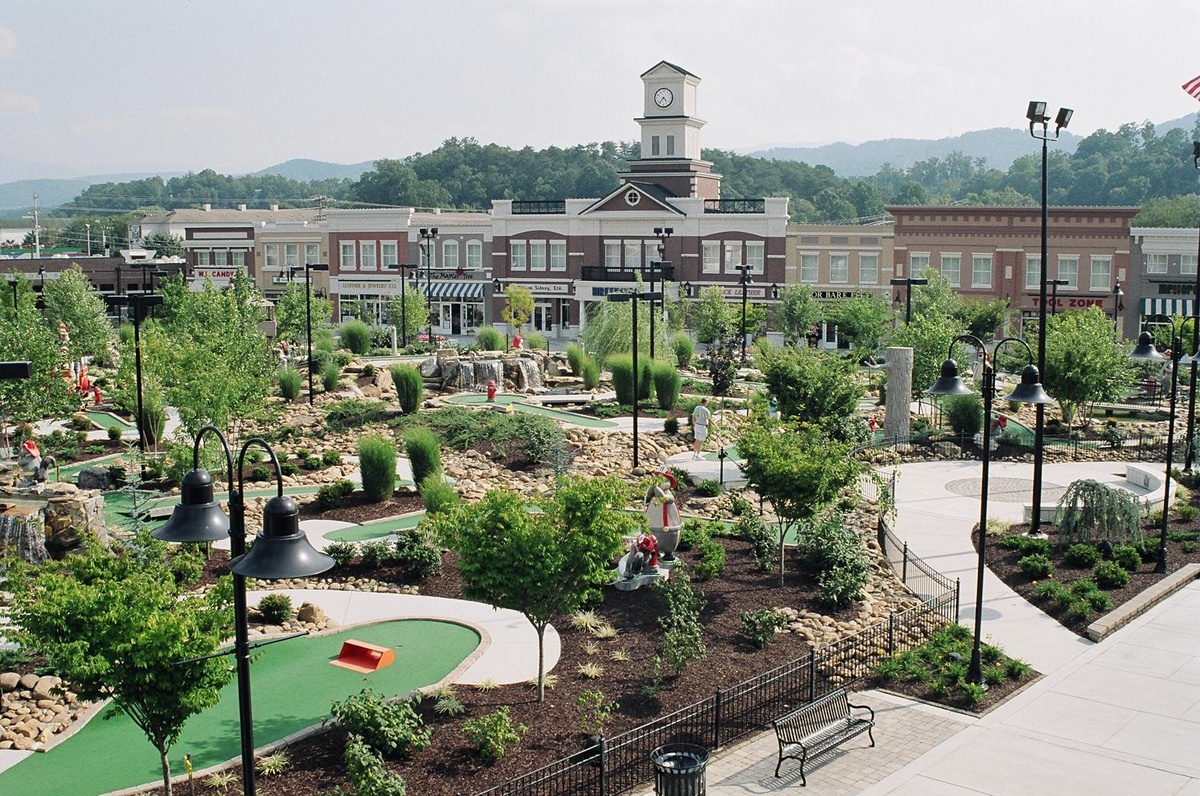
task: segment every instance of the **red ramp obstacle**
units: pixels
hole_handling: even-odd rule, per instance
[[[394,663],[395,655],[393,649],[351,639],[345,641],[337,658],[330,663],[361,673],[369,673],[385,667]]]

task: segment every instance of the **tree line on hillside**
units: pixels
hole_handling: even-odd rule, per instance
[[[273,175],[232,177],[209,170],[164,180],[156,177],[125,183],[93,184],[60,211],[71,218],[198,206],[208,203],[216,207],[310,206],[320,196],[346,207],[389,205],[487,210],[494,199],[546,200],[603,196],[616,188],[628,162],[641,156],[638,142],[587,144],[569,148],[517,149],[453,137],[431,152],[400,159],[380,159],[357,180],[342,179],[302,182]],[[724,177],[722,193],[725,198],[788,196],[793,222],[859,221],[882,218],[885,204],[1037,205],[1040,200],[1040,153],[1032,140],[1029,155],[1017,159],[1007,170],[989,169],[984,159],[958,154],[921,161],[906,169],[885,166],[868,179],[843,179],[828,167],[739,155],[725,150],[705,150],[703,154]],[[1083,139],[1073,155],[1051,149],[1048,161],[1048,198],[1052,205],[1141,205],[1144,212],[1133,222],[1140,226],[1190,226],[1196,224],[1195,170],[1190,168],[1191,139],[1182,128],[1161,135],[1148,123],[1123,125],[1115,132],[1099,130]]]

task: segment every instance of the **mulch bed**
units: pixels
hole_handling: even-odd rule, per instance
[[[1096,613],[1085,619],[1071,619],[1055,603],[1034,596],[1034,590],[1037,582],[1027,577],[1016,563],[1023,555],[1017,551],[1002,548],[997,543],[999,537],[989,536],[986,552],[986,562],[989,568],[1007,585],[1030,603],[1037,606],[1064,626],[1081,636],[1085,636],[1088,625],[1100,616]],[[1103,592],[1111,598],[1114,609],[1161,581],[1167,575],[1155,573],[1156,562],[1148,562],[1130,574],[1129,583],[1124,587]],[[1068,586],[1075,581],[1092,575],[1091,568],[1072,567],[1062,561],[1062,552],[1055,543],[1056,533],[1052,527],[1044,526],[1043,530],[1052,546],[1051,560],[1054,565],[1054,578]],[[1183,542],[1169,540],[1167,544],[1167,573],[1175,572],[1183,566],[1197,561],[1197,552],[1186,552]],[[1200,529],[1200,521],[1187,522],[1171,521],[1168,531]],[[1143,526],[1144,534],[1159,539],[1160,527],[1147,524]],[[1028,533],[1029,524],[1012,525],[1011,533]],[[972,533],[973,546],[978,550],[978,530]]]
[[[318,519],[341,521],[361,524],[372,521],[396,516],[425,509],[423,499],[416,493],[395,492],[391,501],[384,502],[372,501],[359,489],[346,497],[338,508],[326,510],[320,509],[314,500],[302,505],[300,513],[302,519]]]

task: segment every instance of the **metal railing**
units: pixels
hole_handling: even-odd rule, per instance
[[[756,199],[709,199],[704,201],[704,213],[708,214],[727,213],[750,214],[760,214],[765,213],[765,199],[760,198]]]
[[[513,200],[511,212],[515,215],[536,215],[565,214],[565,200]]]

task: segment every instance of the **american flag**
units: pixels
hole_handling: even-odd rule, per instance
[[[1200,76],[1198,76],[1181,85],[1185,91],[1196,99],[1200,100]]]

